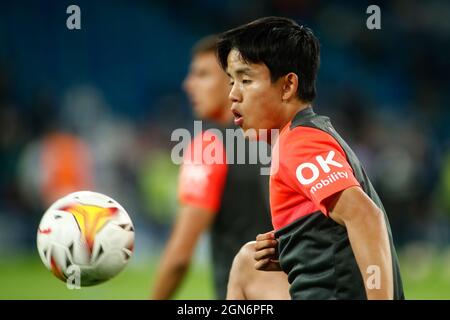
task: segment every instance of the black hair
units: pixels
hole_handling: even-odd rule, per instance
[[[240,54],[243,60],[248,63],[264,63],[270,71],[272,83],[290,72],[296,73],[299,79],[299,83],[297,95],[303,102],[311,102],[316,97],[316,91],[315,82],[319,66],[320,59],[319,57],[320,53],[319,44],[311,29],[299,25],[294,21],[290,19],[281,17],[265,17],[225,32],[219,36],[217,44],[217,53],[220,64],[225,71],[227,67],[227,59],[231,50],[236,49]]]
[[[210,53],[216,53],[217,47],[217,41],[218,39],[216,35],[209,35],[197,41],[194,45],[191,51],[191,56],[194,57],[197,55],[201,54]]]

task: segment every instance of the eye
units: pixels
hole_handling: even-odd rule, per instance
[[[234,85],[234,81],[230,80],[229,83],[230,86],[233,86]]]
[[[250,84],[252,81],[253,80],[247,79],[243,79],[242,83],[245,84]]]

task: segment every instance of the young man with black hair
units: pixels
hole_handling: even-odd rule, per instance
[[[216,298],[225,300],[230,269],[235,256],[242,257],[247,251],[240,248],[256,234],[270,229],[270,218],[267,195],[267,177],[259,175],[260,166],[239,164],[234,161],[224,161],[228,155],[223,141],[211,131],[206,130],[194,137],[184,156],[184,160],[180,170],[179,187],[179,209],[176,221],[169,240],[164,250],[157,273],[152,294],[152,299],[169,299],[173,297],[184,278],[200,236],[207,230],[211,230],[211,246],[213,265],[213,278]],[[183,87],[191,102],[195,115],[206,122],[202,128],[214,128],[223,131],[227,128],[237,129],[233,123],[233,116],[230,109],[228,78],[219,65],[216,54],[216,36],[212,36],[201,39],[194,47],[189,73],[184,82]],[[280,272],[268,275],[265,271],[242,270],[239,277],[233,277],[230,282],[239,284],[243,282],[241,276],[251,273],[246,279],[264,279],[253,283],[259,283],[256,291],[253,284],[241,286],[239,290],[230,290],[229,299],[284,299],[288,294],[288,287],[286,275]],[[212,147],[225,156],[222,162],[209,162],[204,159],[192,159],[198,149],[201,155],[205,149]],[[239,260],[234,265],[235,270],[240,264]]]
[[[278,157],[270,178],[270,201],[272,220],[275,231],[257,235],[254,256],[256,261],[255,268],[259,270],[282,270],[288,275],[291,299],[404,299],[398,262],[386,213],[380,200],[360,162],[352,150],[334,129],[329,119],[314,112],[311,105],[316,95],[315,81],[319,65],[319,43],[311,30],[289,19],[276,17],[266,17],[226,32],[220,36],[217,50],[220,63],[229,76],[231,88],[229,98],[232,103],[231,109],[235,117],[235,124],[239,125],[247,136],[257,135],[260,129],[279,129],[280,133],[273,147],[272,157]]]

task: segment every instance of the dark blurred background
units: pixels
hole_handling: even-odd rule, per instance
[[[450,298],[450,108],[449,104],[450,44],[450,1],[378,1],[236,0],[182,0],[78,1],[41,0],[0,2],[0,283],[2,278],[2,264],[7,270],[10,257],[37,257],[35,242],[37,226],[44,211],[57,198],[72,191],[88,189],[108,194],[120,202],[128,211],[137,229],[136,261],[144,265],[154,263],[168,234],[176,209],[177,168],[170,160],[170,134],[174,128],[192,127],[191,109],[180,85],[188,70],[191,46],[202,36],[219,32],[263,16],[276,15],[289,17],[312,28],[321,42],[321,64],[318,81],[318,97],[314,104],[317,112],[331,116],[336,126],[362,160],[386,207],[409,287],[414,297]],[[366,28],[367,6],[376,3],[381,9],[381,31]],[[68,30],[66,7],[76,3],[81,9],[81,30]],[[19,290],[15,295],[8,295],[8,287],[0,285],[0,298],[22,297]],[[413,287],[423,280],[426,287]],[[442,281],[446,281],[446,287],[436,288]]]

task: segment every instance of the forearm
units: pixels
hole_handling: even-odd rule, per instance
[[[160,264],[155,280],[156,281],[152,295],[152,299],[159,300],[165,300],[173,298],[176,291],[183,279],[189,266],[189,259],[181,259],[172,252],[166,252],[163,259]]]
[[[198,240],[203,231],[207,229],[214,217],[214,213],[195,207],[183,205],[180,209],[175,225],[159,266],[155,282],[152,299],[171,299],[184,277],[188,268]]]
[[[369,210],[355,214],[351,220],[346,223],[349,239],[357,262],[363,278],[368,299],[393,299],[393,278],[391,254],[389,241],[383,213],[377,208],[371,208]]]

